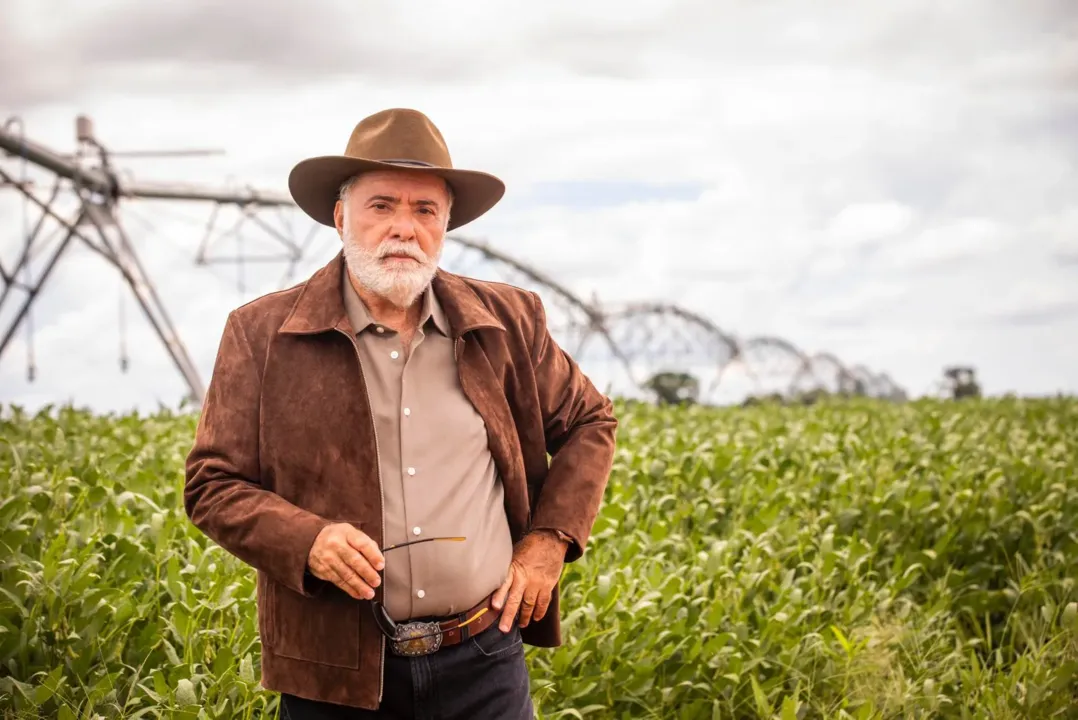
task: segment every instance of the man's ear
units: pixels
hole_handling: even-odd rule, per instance
[[[343,237],[344,229],[344,206],[342,200],[337,200],[334,209],[334,222],[339,236]]]

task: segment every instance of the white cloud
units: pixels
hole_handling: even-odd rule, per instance
[[[1072,285],[1063,285],[1057,282],[1046,282],[1043,278],[1034,280],[1022,277],[1009,287],[1000,289],[997,293],[986,293],[980,300],[986,316],[1021,322],[1039,323],[1056,319],[1056,315],[1065,315],[1072,319],[1078,317],[1078,294]]]
[[[836,245],[843,247],[866,245],[872,245],[899,235],[909,228],[914,220],[914,214],[910,207],[894,202],[878,202],[852,205],[843,208],[833,219],[828,228],[828,238]]]
[[[1059,263],[1078,267],[1078,205],[1073,205],[1064,209],[1057,214],[1045,216],[1034,221],[1028,231],[1029,241],[1035,243],[1043,243],[1047,249]]]
[[[901,242],[890,243],[883,247],[878,262],[894,270],[909,270],[930,271],[935,269],[952,272],[956,269],[955,262],[988,256],[1003,251],[1014,239],[1014,230],[986,217],[960,217],[952,220],[946,220],[903,238]]]

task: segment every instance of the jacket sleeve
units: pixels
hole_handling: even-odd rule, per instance
[[[185,510],[191,522],[213,541],[248,565],[266,573],[276,581],[306,596],[311,596],[324,587],[324,582],[306,573],[308,555],[316,536],[330,521],[293,505],[261,484],[259,458],[261,365],[256,361],[243,330],[234,313],[230,313],[224,329],[211,379],[197,425],[194,443],[186,459]]]
[[[573,538],[566,552],[566,562],[574,561],[582,556],[606,489],[614,455],[617,423],[611,401],[599,391],[573,360],[550,335],[542,302],[537,294],[531,292],[534,305],[535,331],[532,347],[532,361],[548,453],[552,456],[549,471],[536,500],[532,528],[559,530]]]

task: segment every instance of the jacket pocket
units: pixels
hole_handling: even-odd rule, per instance
[[[269,628],[267,647],[275,655],[292,659],[354,669],[360,668],[360,603],[337,588],[328,588],[317,597],[307,598],[272,580],[269,584]]]

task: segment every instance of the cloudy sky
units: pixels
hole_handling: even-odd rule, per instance
[[[474,2],[415,5],[323,0],[269,7],[252,1],[160,3],[0,0],[0,115],[21,117],[29,138],[63,152],[74,151],[74,116],[91,115],[99,140],[113,150],[213,148],[226,154],[201,158],[116,158],[128,178],[221,185],[244,184],[283,191],[290,166],[307,155],[339,152],[358,119],[386,107],[420,108],[444,131],[456,165],[495,172],[509,185],[504,202],[461,232],[533,265],[579,294],[613,306],[632,301],[671,301],[706,316],[737,337],[771,335],[890,375],[913,395],[932,392],[946,364],[974,365],[987,393],[1078,392],[1078,12],[1066,0],[849,2]],[[82,247],[62,259],[32,313],[33,340],[22,327],[0,359],[0,402],[30,406],[67,401],[106,410],[176,404],[184,383],[114,271]],[[285,266],[244,267],[241,291],[237,265],[194,266],[209,206],[132,202],[118,213],[203,377],[207,381],[224,317],[232,307],[281,284]],[[0,190],[0,259],[9,268],[19,252],[24,208],[13,190]],[[329,230],[316,235],[296,281],[337,250]],[[245,252],[273,252],[274,245],[263,232],[243,234]],[[0,332],[8,327],[20,292],[0,306]],[[125,338],[132,367],[121,374],[118,357]],[[215,244],[221,255],[237,252],[235,239]],[[17,175],[23,166],[6,158],[0,168]],[[26,380],[31,355],[38,377]]]

